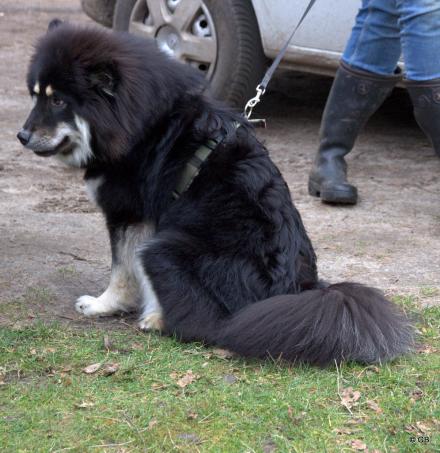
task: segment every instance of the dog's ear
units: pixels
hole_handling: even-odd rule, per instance
[[[63,21],[57,18],[56,18],[52,20],[51,20],[48,26],[47,32],[49,32],[53,30],[63,24]]]
[[[108,65],[109,66],[100,66],[93,69],[89,75],[89,79],[91,86],[97,90],[102,92],[107,95],[113,97],[115,96],[116,80],[116,71],[112,66]]]

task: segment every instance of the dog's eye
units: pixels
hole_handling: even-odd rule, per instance
[[[65,106],[65,103],[61,98],[54,94],[54,95],[51,96],[51,105],[55,107],[60,108]]]

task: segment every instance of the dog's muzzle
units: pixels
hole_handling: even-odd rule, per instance
[[[46,157],[52,156],[61,152],[65,152],[70,151],[72,145],[68,136],[60,133],[58,136],[52,137],[45,135],[41,136],[36,132],[34,133],[24,128],[19,131],[17,135],[18,139],[24,147],[32,151],[39,156]]]

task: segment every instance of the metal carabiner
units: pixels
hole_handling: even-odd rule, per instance
[[[265,94],[265,89],[259,85],[256,88],[256,96],[252,98],[247,102],[245,107],[244,112],[245,117],[249,120],[251,116],[252,115],[253,109],[260,101],[261,100],[261,96]]]

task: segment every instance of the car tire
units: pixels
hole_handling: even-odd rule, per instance
[[[116,0],[81,0],[82,9],[88,16],[98,23],[107,27],[112,27],[113,15]]]
[[[233,107],[243,108],[247,100],[255,95],[255,88],[261,80],[266,66],[266,60],[263,50],[257,20],[250,0],[203,0],[203,4],[207,8],[215,30],[217,51],[213,70],[209,75],[211,90],[214,97],[225,101]],[[118,0],[115,7],[113,22],[113,29],[121,31],[129,30],[132,19],[132,13],[138,0]],[[164,0],[150,0],[154,1],[166,1]]]

